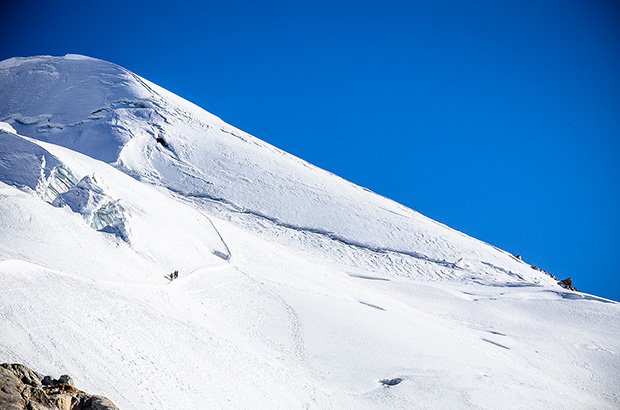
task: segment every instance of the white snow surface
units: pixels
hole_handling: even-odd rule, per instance
[[[49,375],[71,374],[80,389],[108,397],[122,409],[322,409],[500,408],[620,409],[620,307],[616,302],[563,289],[550,277],[507,253],[442,225],[410,209],[309,164],[231,126],[206,111],[114,64],[83,56],[11,58],[0,65],[0,362],[20,362]],[[165,276],[175,269],[181,276],[171,283]]]

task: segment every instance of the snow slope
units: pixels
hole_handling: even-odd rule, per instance
[[[229,125],[200,108],[114,64],[82,56],[15,58],[0,63],[0,360],[20,362],[49,374],[70,373],[86,390],[107,396],[123,409],[285,408],[620,408],[620,309],[616,302],[561,289],[554,280],[511,255],[429,219],[412,210],[315,167]],[[170,282],[163,276],[178,268],[181,279]]]

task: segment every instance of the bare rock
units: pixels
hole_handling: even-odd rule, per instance
[[[42,385],[47,386],[52,386],[55,384],[51,376],[47,375],[41,381]]]
[[[20,364],[6,364],[0,364],[0,409],[7,410],[119,410],[112,402],[104,397],[91,395],[75,388],[71,376],[63,375],[57,380],[49,376],[44,376]]]
[[[24,385],[20,380],[18,376],[11,371],[3,367],[0,367],[0,408],[7,410],[20,410],[25,408],[25,402],[22,397],[21,393]]]
[[[43,378],[45,377],[41,374],[32,370],[25,366],[20,364],[11,364],[5,363],[0,365],[0,367],[6,369],[12,373],[24,384],[36,387],[41,387]]]
[[[581,292],[576,288],[574,287],[572,282],[572,278],[568,277],[570,278],[568,278],[558,281],[558,284],[562,287],[566,289],[578,292]]]
[[[100,396],[91,396],[85,403],[83,409],[86,410],[119,410],[111,401],[104,397]]]
[[[68,375],[61,375],[58,380],[60,384],[66,384],[73,385],[74,383],[73,379]]]

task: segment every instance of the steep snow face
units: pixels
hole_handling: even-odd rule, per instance
[[[60,164],[58,160],[38,145],[7,131],[0,129],[0,174],[3,182],[21,188],[28,188],[36,190],[41,180],[49,178],[54,168]]]
[[[15,134],[0,129],[0,180],[6,183],[17,187],[35,190],[41,198],[57,207],[68,205],[73,211],[81,214],[91,227],[113,233],[125,240],[129,240],[123,207],[116,201],[108,197],[102,188],[98,186],[93,176],[86,176],[79,181],[73,172],[43,148]]]
[[[0,122],[0,169],[0,359],[23,363],[49,374],[71,374],[79,387],[108,396],[122,409],[238,409],[533,408],[618,409],[620,404],[617,388],[620,377],[620,304],[593,296],[564,290],[550,278],[507,253],[448,228],[391,201],[316,168],[226,124],[205,111],[115,65],[81,56],[19,58],[0,62]],[[178,269],[180,278],[170,281],[164,275]]]
[[[131,102],[121,101],[120,95],[128,96],[132,99],[140,99],[148,96],[144,89],[138,86],[130,73],[114,65],[87,58],[80,59],[68,58],[37,57],[32,59],[11,59],[0,63],[0,116],[5,122],[9,122],[22,134],[71,148],[95,158],[110,162],[116,158],[120,149],[131,137],[128,131],[116,126],[114,116],[108,110],[112,107],[132,107]]]
[[[181,204],[104,163],[53,145],[49,145],[0,130],[0,182],[30,192],[37,201],[57,211],[45,209],[29,221],[35,225],[30,230],[8,221],[25,219],[29,206],[24,205],[22,210],[10,206],[0,211],[4,222],[0,236],[9,257],[26,257],[29,261],[47,266],[61,267],[65,270],[90,272],[89,266],[97,266],[98,277],[119,278],[126,274],[129,281],[151,280],[162,277],[175,268],[189,270],[211,264],[219,264],[228,257],[228,251],[208,217],[191,207]],[[70,232],[76,243],[68,244],[55,238],[65,230]],[[119,252],[128,256],[114,263]],[[72,246],[87,250],[76,253]],[[93,241],[79,239],[81,234]],[[42,215],[51,215],[46,223]],[[22,196],[8,196],[15,200]],[[33,244],[29,242],[40,236]]]
[[[100,60],[66,56],[8,60],[0,64],[0,120],[8,122],[24,135],[63,146],[109,163],[129,174],[148,182],[166,187],[206,210],[234,220],[250,229],[264,231],[262,225],[271,225],[269,232],[278,231],[274,238],[290,244],[307,243],[320,254],[325,242],[341,244],[340,257],[356,267],[369,268],[379,261],[400,274],[411,275],[414,271],[426,278],[448,277],[504,283],[525,281],[537,283],[548,280],[503,251],[489,252],[489,246],[435,222],[403,206],[348,182],[277,149],[229,125],[198,107],[120,67]],[[366,250],[372,251],[373,258],[364,257]]]

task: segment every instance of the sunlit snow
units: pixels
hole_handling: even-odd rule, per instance
[[[47,374],[70,374],[81,389],[108,397],[122,409],[216,409],[571,408],[620,408],[620,307],[616,302],[560,288],[554,279],[508,253],[449,228],[399,204],[335,176],[235,128],[185,100],[114,64],[71,54],[64,57],[15,58],[0,63],[0,351],[2,362],[19,362]],[[166,275],[178,269],[180,278],[170,281]]]

